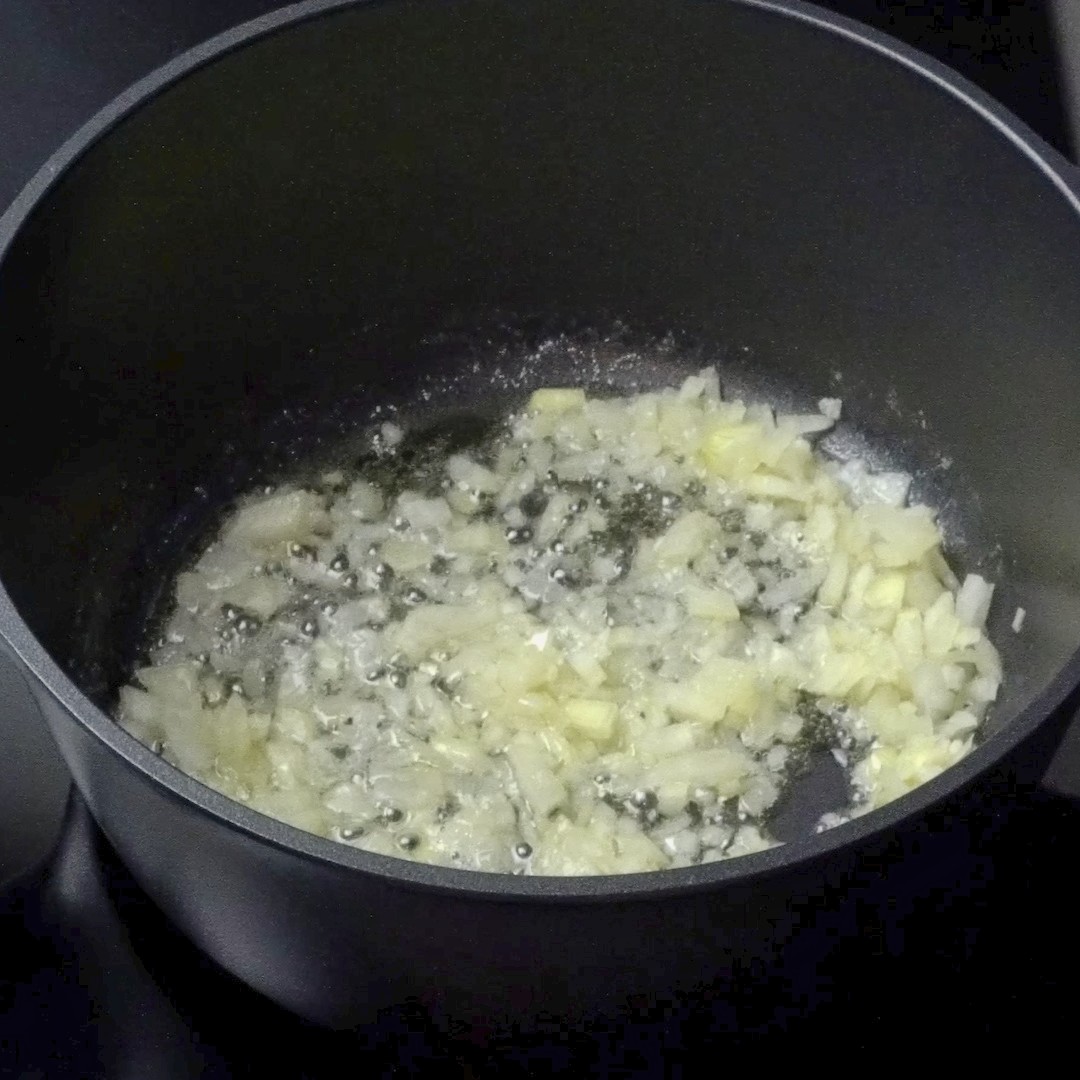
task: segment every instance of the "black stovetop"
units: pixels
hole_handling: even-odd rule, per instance
[[[246,989],[181,938],[146,900],[97,832],[80,800],[71,799],[60,845],[49,865],[0,900],[0,930],[8,986],[0,979],[0,1075],[155,1080],[194,1077],[339,1077],[344,1067],[372,1075],[458,1074],[471,1077],[537,1076],[554,1072],[576,1076],[680,1076],[715,1051],[718,1069],[737,1050],[770,1055],[766,1061],[826,1061],[848,1068],[898,1059],[909,1068],[941,1044],[984,1054],[1049,1044],[1056,1032],[1069,1045],[1080,940],[1068,865],[1080,842],[1080,806],[1059,796],[1033,792],[950,846],[935,846],[931,859],[950,859],[951,878],[964,884],[945,894],[919,889],[918,876],[941,880],[940,866],[924,865],[896,895],[892,908],[857,915],[856,932],[830,943],[827,964],[800,964],[798,955],[785,957],[783,971],[755,970],[704,995],[569,1029],[552,1026],[493,1040],[435,1028],[417,1002],[403,1002],[364,1031],[332,1032],[313,1027]],[[819,945],[810,943],[806,955],[819,955]]]
[[[858,924],[859,933],[832,944],[829,966],[801,969],[796,956],[782,973],[757,971],[738,984],[714,988],[713,999],[670,1004],[576,1030],[549,1029],[492,1043],[434,1029],[420,1007],[405,1001],[365,1032],[333,1033],[314,1028],[247,990],[177,935],[146,900],[93,826],[26,698],[25,689],[0,659],[0,881],[22,870],[18,885],[0,890],[0,1076],[156,1080],[168,1077],[333,1076],[345,1069],[386,1076],[432,1072],[479,1076],[517,1074],[682,1075],[696,1053],[724,1069],[731,1049],[753,1046],[763,1052],[830,1054],[829,1063],[875,1068],[882,1047],[905,1068],[927,1059],[935,1036],[978,1050],[1043,1045],[1053,1029],[1067,1033],[1080,940],[1069,883],[1071,856],[1080,843],[1080,803],[1062,792],[1080,791],[1080,721],[1044,786],[989,814],[988,822],[931,856],[951,860],[958,887],[947,895],[920,890],[916,868],[903,898]],[[276,6],[269,0],[0,0],[0,208],[58,144],[123,87],[190,44]],[[899,0],[826,0],[826,5],[890,31],[948,61],[1003,100],[1057,147],[1068,151],[1050,23],[1041,0],[940,0],[922,5]]]

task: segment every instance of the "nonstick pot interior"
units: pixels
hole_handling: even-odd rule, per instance
[[[1,402],[0,442],[7,468],[0,578],[19,616],[64,674],[90,697],[73,709],[92,731],[132,658],[164,583],[190,542],[236,492],[330,446],[390,401],[416,410],[419,386],[434,388],[433,407],[488,409],[540,383],[583,381],[598,388],[674,382],[699,360],[716,362],[730,388],[787,402],[842,396],[847,419],[835,449],[862,448],[916,470],[919,493],[941,505],[957,562],[1000,582],[994,629],[1009,672],[997,725],[1060,698],[1080,632],[1080,216],[1053,157],[988,108],[883,50],[814,23],[812,11],[736,2],[406,0],[346,7],[299,23],[136,95],[139,107],[86,149],[29,210],[12,211],[0,227],[0,351],[20,382]],[[558,347],[520,364],[539,342],[561,333],[590,345],[583,356]],[[1017,606],[1028,611],[1022,635],[1007,629]],[[679,349],[644,347],[671,331]]]

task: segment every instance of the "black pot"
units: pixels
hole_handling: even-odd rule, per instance
[[[889,40],[795,2],[655,0],[471,0],[354,4],[312,0],[232,31],[174,61],[118,99],[57,153],[0,221],[0,352],[21,378],[3,401],[4,542],[0,550],[0,630],[29,673],[43,713],[97,821],[147,893],[196,944],[251,985],[300,1014],[337,1026],[359,1022],[381,1004],[418,995],[471,1024],[580,1013],[793,964],[813,968],[836,936],[860,930],[864,898],[965,888],[950,865],[951,845],[981,843],[982,827],[1042,764],[1060,729],[1060,707],[1080,675],[1080,420],[1080,185],[1064,161],[975,88]],[[491,398],[492,337],[611,326],[617,318],[642,335],[674,330],[718,358],[728,382],[799,401],[839,392],[860,433],[917,469],[922,493],[943,505],[958,563],[999,580],[995,632],[1009,682],[984,743],[959,765],[900,801],[843,827],[723,864],[618,878],[539,879],[456,872],[367,854],[277,824],[181,775],[109,720],[109,699],[136,654],[147,614],[185,547],[229,496],[326,442],[347,416],[479,356],[482,371],[446,391],[475,404]],[[643,372],[652,381],[679,378],[675,361]],[[1022,634],[1008,629],[1016,606],[1028,610]]]

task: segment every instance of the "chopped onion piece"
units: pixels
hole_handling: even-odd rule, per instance
[[[985,625],[994,592],[994,586],[977,574],[967,574],[955,599],[955,610],[957,619],[966,625],[979,630]]]

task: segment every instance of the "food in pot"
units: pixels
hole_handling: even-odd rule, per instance
[[[213,542],[175,583],[175,605],[149,661],[120,692],[118,715],[122,725],[187,773],[275,818],[372,852],[461,868],[542,875],[608,874],[689,866],[759,850],[775,842],[768,825],[790,782],[816,753],[831,752],[850,779],[851,801],[821,827],[889,802],[965,756],[1002,679],[998,655],[983,631],[993,587],[975,574],[959,583],[941,553],[942,537],[931,508],[907,504],[909,477],[831,461],[810,443],[839,417],[839,402],[826,399],[814,415],[775,415],[769,407],[722,399],[717,373],[709,368],[675,388],[620,397],[590,397],[580,388],[545,388],[472,449],[440,452],[392,424],[382,425],[374,454],[359,474],[327,473],[313,486],[286,485],[242,499]]]

